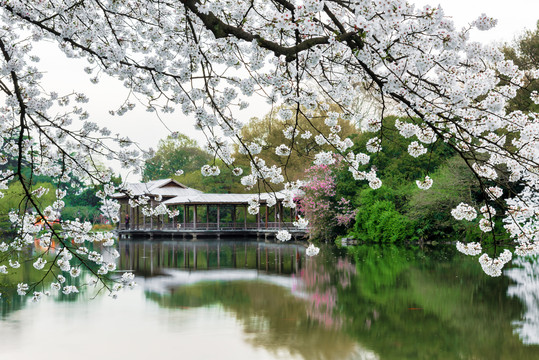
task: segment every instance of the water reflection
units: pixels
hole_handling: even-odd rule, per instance
[[[55,358],[54,352],[22,345],[30,333],[54,331],[69,344],[80,338],[93,339],[97,332],[108,331],[114,341],[105,346],[107,352],[121,358],[139,359],[168,357],[167,343],[181,344],[182,356],[192,359],[515,359],[539,359],[539,304],[538,261],[518,259],[502,278],[491,278],[483,274],[475,259],[459,255],[452,246],[399,247],[363,246],[351,251],[324,248],[316,258],[305,257],[305,246],[242,241],[182,242],[138,241],[126,240],[119,243],[119,269],[135,271],[139,285],[134,291],[123,293],[116,303],[103,295],[89,301],[95,294],[84,288],[78,296],[58,296],[35,305],[11,293],[1,302],[3,317],[0,321],[0,359]],[[31,281],[35,273],[23,268],[10,281]],[[131,342],[132,348],[119,350],[116,343]],[[80,354],[80,359],[92,359],[92,354]]]
[[[121,268],[131,270],[138,276],[144,277],[145,290],[154,293],[165,294],[181,286],[191,285],[200,282],[217,282],[258,281],[276,285],[286,288],[290,291],[296,288],[296,281],[290,274],[299,272],[305,260],[305,247],[294,245],[287,246],[254,242],[131,242],[120,243],[121,260],[120,264]]]
[[[285,245],[247,241],[239,242],[228,241],[194,242],[172,242],[126,241],[120,243],[121,265],[122,269],[132,269],[140,276],[149,277],[162,275],[163,269],[175,268],[185,270],[212,270],[224,268],[245,269],[254,269],[268,273],[289,274],[297,272],[305,260],[305,247],[298,245]]]
[[[524,345],[517,335],[513,334],[513,322],[521,317],[522,309],[521,302],[506,295],[511,282],[508,277],[491,278],[483,274],[475,259],[458,254],[452,246],[424,247],[382,247],[371,246],[358,248],[355,252],[358,275],[350,288],[339,293],[339,301],[348,322],[347,331],[364,344],[378,353],[382,359],[539,359],[539,347]]]
[[[514,321],[515,331],[525,344],[532,344],[539,345],[539,258],[535,257],[521,257],[513,260],[514,268],[505,271],[505,275],[512,279],[515,283],[509,286],[507,294],[520,299],[525,308],[525,312],[521,320]]]
[[[121,266],[134,270],[137,275],[144,277],[144,290],[147,298],[158,303],[161,307],[186,310],[191,308],[220,306],[233,315],[242,325],[248,343],[257,348],[264,348],[276,356],[283,352],[304,359],[342,359],[377,358],[374,354],[343,333],[335,325],[333,310],[336,302],[336,289],[330,280],[334,277],[330,275],[331,263],[327,269],[314,259],[306,258],[304,246],[271,244],[252,242],[167,243],[132,242],[120,244]]]

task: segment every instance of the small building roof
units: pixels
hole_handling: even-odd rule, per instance
[[[147,196],[156,196],[161,195],[163,199],[161,202],[165,205],[181,205],[185,204],[196,205],[215,205],[219,204],[240,205],[248,204],[251,198],[256,197],[259,199],[259,203],[266,203],[269,198],[275,196],[277,200],[283,200],[285,197],[284,193],[280,191],[273,193],[248,194],[222,193],[203,193],[202,191],[192,188],[186,186],[173,179],[161,179],[143,183],[127,183],[124,185],[126,192],[130,192],[135,197],[144,195]],[[111,196],[118,199],[124,199],[128,197],[125,192],[117,192]]]
[[[160,195],[165,198],[202,194],[202,192],[196,189],[190,188],[173,179],[159,179],[161,180],[156,180],[145,183],[127,183],[123,186],[127,192],[131,192],[132,196],[143,196],[141,195],[151,196]],[[111,196],[115,198],[127,198],[126,194],[122,192],[117,192]]]

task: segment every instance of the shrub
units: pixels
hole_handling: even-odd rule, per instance
[[[368,204],[364,204],[358,208],[355,225],[353,230],[350,235],[359,240],[365,241],[384,242],[400,242],[414,240],[414,224],[408,218],[397,211],[393,202],[385,200],[376,200],[372,203]]]

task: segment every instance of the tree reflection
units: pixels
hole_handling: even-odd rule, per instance
[[[201,283],[175,288],[169,294],[146,293],[147,297],[157,302],[160,306],[181,309],[195,307],[219,305],[232,314],[242,323],[248,342],[258,347],[262,347],[275,353],[282,349],[287,349],[291,354],[299,355],[305,359],[343,359],[352,358],[359,350],[355,342],[340,332],[333,329],[329,329],[311,320],[307,314],[306,303],[302,298],[295,296],[287,289],[276,285],[253,281],[235,281],[231,282],[215,282]]]
[[[31,297],[18,295],[16,290],[19,283],[38,284],[31,291],[39,291],[44,293],[42,299],[48,299],[60,302],[70,302],[87,301],[93,298],[103,290],[102,283],[97,286],[92,280],[91,268],[95,273],[100,266],[96,264],[82,269],[81,274],[76,277],[72,277],[68,271],[62,271],[55,266],[49,272],[49,266],[53,266],[53,260],[57,253],[61,250],[53,244],[43,258],[47,260],[48,264],[41,272],[35,271],[32,265],[33,262],[31,252],[28,253],[26,261],[21,261],[20,268],[9,268],[8,274],[0,275],[0,313],[4,319],[14,312],[23,309],[27,304],[27,302],[33,302]],[[60,286],[73,285],[78,289],[78,293],[65,294],[61,290],[55,290],[51,288],[51,283],[58,282],[59,275],[63,276],[68,280]],[[100,250],[104,255],[106,261],[111,262],[117,261],[107,252],[103,252],[101,243],[93,243],[89,245],[89,251]],[[42,253],[44,250],[37,239],[34,244],[36,251]],[[75,267],[78,263],[74,261],[71,262]],[[0,262],[0,266],[8,264]],[[105,282],[110,285],[110,282]]]
[[[234,242],[230,241],[186,242],[163,242],[129,241],[120,243],[120,265],[122,269],[134,270],[138,276],[148,277],[164,275],[163,269],[205,270],[226,269],[254,269],[268,273],[287,274],[295,273],[300,269],[305,258],[305,248],[300,245],[283,245],[251,241]]]
[[[127,241],[120,243],[121,260],[118,269],[136,271],[140,284],[139,291],[144,291],[146,298],[165,308],[183,310],[192,308],[217,307],[234,316],[242,326],[248,343],[274,352],[278,358],[284,350],[304,359],[342,359],[368,357],[386,359],[539,359],[538,335],[539,331],[539,264],[537,259],[515,259],[515,268],[507,270],[504,277],[494,279],[485,276],[472,258],[462,256],[451,246],[402,247],[392,246],[359,246],[344,254],[325,248],[318,257],[306,259],[303,246],[242,242],[147,242]],[[15,293],[4,293],[0,305],[3,317],[26,306],[34,306]],[[32,263],[23,263],[19,269],[2,278],[11,288],[18,282],[31,282],[36,271],[26,271]],[[76,298],[83,302],[96,293],[84,287],[84,273],[79,279],[82,292]],[[74,297],[58,293],[53,301],[72,301]],[[43,284],[49,288],[52,278]],[[166,286],[149,286],[157,282]]]
[[[476,265],[475,260],[458,255],[452,247],[397,247],[361,246],[352,251],[357,263],[358,274],[351,287],[342,290],[338,295],[340,305],[347,320],[347,331],[360,342],[380,354],[382,359],[529,359],[539,357],[539,347],[524,346],[518,337],[513,335],[512,322],[519,317],[522,307],[519,301],[505,296],[511,281],[505,277],[493,279],[485,276]]]
[[[522,320],[518,320],[514,321],[515,331],[519,336],[524,344],[530,344],[539,345],[539,258],[535,257],[520,257],[513,260],[514,267],[505,271],[505,275],[512,279],[515,283],[509,286],[507,293],[510,296],[518,298],[524,306],[525,310]]]

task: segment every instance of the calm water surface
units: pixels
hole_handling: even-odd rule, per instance
[[[137,273],[138,288],[122,292],[117,300],[89,289],[82,289],[80,295],[54,296],[36,304],[13,294],[2,294],[0,323],[0,360],[53,359],[205,359],[539,359],[539,262],[535,259],[517,259],[501,278],[492,279],[483,274],[476,260],[459,255],[452,246],[398,247],[363,246],[352,253],[326,248],[315,258],[306,258],[303,246],[269,244],[253,242],[157,242],[125,240],[119,243],[120,259],[117,267]],[[18,273],[0,282],[33,281],[27,264]]]

